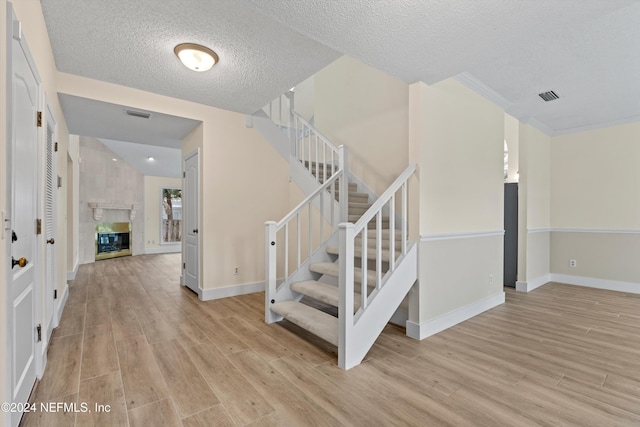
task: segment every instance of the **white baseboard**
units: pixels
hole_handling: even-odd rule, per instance
[[[411,321],[406,321],[406,333],[409,337],[420,340],[436,334],[484,312],[505,302],[505,292],[499,292],[499,293],[489,296],[440,316],[434,319],[419,324]]]
[[[629,293],[640,294],[640,283],[618,281],[580,276],[557,274],[552,273],[550,276],[551,281],[556,282],[573,285],[595,288]]]
[[[145,254],[157,254],[174,253],[178,253],[182,251],[182,247],[179,243],[178,245],[168,245],[165,247],[149,248],[145,248],[144,253]]]
[[[265,287],[265,283],[262,280],[261,282],[249,283],[238,285],[234,285],[220,288],[210,289],[202,289],[201,294],[199,293],[200,298],[204,301],[230,297],[264,291]]]
[[[76,275],[79,267],[79,259],[76,259],[76,261],[73,270],[67,272],[67,281],[71,281],[75,280]]]
[[[530,281],[526,282],[516,281],[516,291],[523,292],[529,292],[551,281],[551,274],[547,274]]]
[[[58,327],[65,306],[69,296],[69,285],[65,283],[64,289],[63,289],[61,297],[58,301],[56,308],[55,306],[54,323],[53,328]]]

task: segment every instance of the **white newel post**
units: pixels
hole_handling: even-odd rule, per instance
[[[348,169],[347,171],[348,163],[348,152],[347,148],[343,145],[338,147],[339,159],[339,170],[343,170],[343,176],[340,177],[340,181],[339,185],[340,191],[339,199],[340,213],[340,222],[348,222]]]
[[[339,306],[338,315],[339,325],[338,348],[339,351],[338,358],[339,367],[343,369],[349,369],[359,362],[350,360],[353,356],[350,353],[348,345],[352,340],[354,300],[354,224],[350,223],[341,223],[339,226],[339,245],[340,249],[339,266]]]
[[[265,323],[272,323],[281,320],[277,315],[270,310],[271,300],[275,298],[277,286],[276,279],[277,270],[276,227],[276,222],[272,221],[267,221],[265,224]]]

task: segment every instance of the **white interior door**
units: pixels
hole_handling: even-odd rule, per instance
[[[13,18],[9,23],[12,29],[11,54],[11,79],[10,138],[9,145],[12,170],[9,190],[11,194],[11,216],[12,240],[11,247],[12,269],[9,275],[8,289],[10,378],[12,398],[13,403],[26,402],[36,378],[36,350],[37,344],[36,322],[37,314],[35,309],[40,293],[36,285],[38,269],[36,257],[37,247],[36,233],[38,154],[37,143],[38,139],[37,116],[39,89],[39,81],[37,73],[31,64],[25,42],[22,38],[19,23]],[[11,425],[17,425],[22,414],[14,413],[11,419]]]
[[[55,249],[56,225],[57,177],[55,153],[55,142],[57,130],[55,119],[48,105],[46,110],[45,131],[45,186],[44,191],[45,201],[44,216],[45,254],[44,265],[45,271],[44,298],[44,318],[43,322],[45,334],[43,350],[45,352],[54,327],[54,291],[56,288],[56,276],[57,252]]]
[[[198,214],[199,198],[198,184],[199,176],[198,151],[184,158],[184,178],[182,195],[183,199],[183,221],[184,227],[183,234],[184,238],[183,251],[183,270],[184,284],[189,288],[195,292],[201,297],[201,292],[199,288],[199,218]]]

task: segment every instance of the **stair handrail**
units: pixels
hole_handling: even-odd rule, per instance
[[[346,221],[348,217],[348,175],[346,171],[347,151],[345,146],[338,147],[340,158],[339,169],[284,217],[279,222],[271,221],[265,222],[265,320],[268,324],[274,321],[274,317],[269,308],[270,304],[277,301],[277,295],[280,287],[290,285],[289,279],[304,263],[324,242],[324,224],[327,220],[332,231],[337,230],[339,223]],[[295,266],[289,274],[289,224],[296,219],[297,234]],[[278,286],[277,268],[278,262],[278,244],[277,233],[284,228],[284,260],[284,277],[280,278],[283,282]],[[301,223],[302,213],[308,209],[308,231],[306,236],[308,241],[308,257],[301,260]],[[315,206],[320,211],[318,229],[314,230],[311,212]],[[336,182],[338,182],[339,190],[339,213],[335,215],[333,202],[336,198]],[[330,214],[328,219],[323,215],[325,203],[330,203]],[[320,242],[314,246],[313,235],[317,230]]]
[[[394,271],[399,260],[407,254],[408,248],[408,181],[416,170],[416,164],[411,164],[400,175],[384,192],[361,217],[356,223],[343,223],[339,225],[339,332],[339,366],[346,369],[354,365],[353,357],[349,352],[354,328],[365,313]],[[375,219],[375,232],[376,240],[374,261],[376,265],[375,272],[375,288],[369,295],[368,286],[368,224]],[[361,260],[360,307],[354,315],[354,304],[355,276],[354,265],[356,238],[361,234]],[[389,239],[388,256],[387,260],[389,268],[383,276],[382,265],[384,255],[382,245],[382,213],[386,205],[389,205],[389,223],[388,227]],[[400,226],[400,239],[401,249],[397,255],[395,247],[396,241],[396,195],[397,191],[401,191],[400,210],[401,217]]]
[[[298,113],[292,109],[291,114],[291,129],[290,133],[291,155],[320,183],[329,178],[336,171],[336,164],[341,163],[340,151],[333,143]],[[316,169],[315,175],[312,169],[314,162],[317,168],[322,164],[322,170]]]

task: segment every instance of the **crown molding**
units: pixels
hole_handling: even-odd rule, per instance
[[[485,84],[468,72],[463,72],[453,77],[453,78],[479,94],[503,109],[507,110],[513,103]]]

